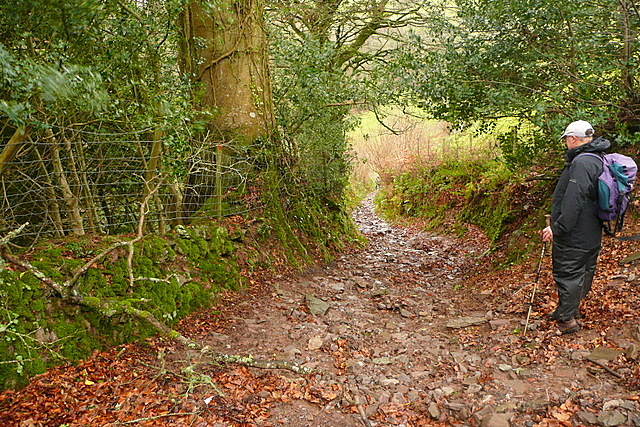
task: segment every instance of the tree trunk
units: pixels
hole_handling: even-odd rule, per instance
[[[143,201],[147,198],[156,184],[156,179],[164,179],[159,177],[159,171],[161,163],[161,159],[163,148],[162,132],[159,128],[154,131],[152,144],[148,162],[144,162],[146,167],[145,178],[145,187],[143,197]],[[154,196],[154,201],[156,205],[156,210],[158,217],[158,230],[160,234],[166,233],[166,222],[164,216],[163,202],[157,192]],[[142,157],[144,161],[144,155]]]
[[[65,173],[59,153],[59,145],[50,129],[45,130],[46,138],[52,142],[52,159],[55,175],[57,179],[59,188],[62,193],[69,210],[68,213],[70,219],[73,235],[78,236],[85,234],[84,229],[82,216],[80,212],[78,199],[71,189]]]
[[[214,8],[198,0],[189,3],[183,16],[184,39],[181,54],[181,65],[183,70],[195,82],[201,83],[203,92],[200,104],[201,110],[213,113],[209,123],[214,136],[214,142],[236,140],[252,142],[255,138],[268,136],[273,128],[272,94],[268,67],[267,44],[264,26],[262,0],[219,0]]]
[[[29,133],[31,127],[19,127],[14,133],[10,140],[4,148],[0,154],[0,175],[1,177],[8,168],[10,163],[13,159],[22,145]]]
[[[64,229],[62,217],[57,197],[55,191],[55,187],[52,181],[49,173],[43,161],[41,154],[36,146],[35,153],[38,159],[38,166],[41,172],[42,179],[44,183],[44,188],[47,195],[47,214],[52,220],[55,230],[55,236],[64,236]]]
[[[268,140],[274,130],[274,119],[266,37],[264,26],[262,0],[220,0],[213,5],[201,0],[192,0],[188,4],[182,17],[183,41],[181,48],[180,64],[182,69],[202,90],[199,105],[208,124],[209,134],[202,145],[202,159],[195,155],[189,166],[193,172],[188,177],[185,193],[183,211],[188,219],[212,196],[228,193],[220,185],[234,186],[231,178],[218,175],[225,165],[217,163],[224,159],[231,158],[236,148],[247,148],[258,139]]]
[[[633,20],[638,18],[637,11],[634,7],[632,2],[620,0],[619,15],[620,35],[623,41],[621,55],[621,83],[624,89],[625,98],[621,104],[623,108],[619,120],[626,123],[630,131],[637,132],[640,128],[640,98],[636,90],[636,82],[634,58],[637,44],[637,32],[636,27],[637,23]]]

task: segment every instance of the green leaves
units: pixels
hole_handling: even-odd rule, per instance
[[[565,1],[519,1],[459,0],[424,32],[404,51],[404,80],[412,83],[407,89],[417,102],[436,118],[459,124],[494,120],[500,117],[516,117],[528,130],[522,134],[517,126],[503,136],[504,147],[514,156],[510,160],[518,160],[518,146],[527,145],[526,152],[531,155],[555,144],[542,142],[543,138],[554,140],[560,130],[570,121],[580,118],[588,120],[606,133],[617,134],[621,141],[636,141],[635,132],[639,130],[637,81],[638,41],[629,35],[632,28],[637,28],[640,18],[622,3],[603,0],[588,3]],[[434,16],[439,11],[434,5]]]
[[[277,66],[274,69],[274,93],[276,114],[280,127],[288,138],[295,139],[303,173],[309,189],[312,193],[326,197],[340,199],[345,185],[348,167],[346,154],[345,119],[350,104],[356,99],[360,98],[359,87],[355,82],[346,78],[342,70],[331,68],[331,59],[335,53],[333,45],[326,45],[311,37],[306,38],[303,43],[284,37],[274,37],[273,54]]]

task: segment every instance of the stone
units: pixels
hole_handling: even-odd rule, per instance
[[[410,389],[406,385],[400,384],[396,386],[395,390],[398,392],[402,393],[403,395],[408,393]]]
[[[467,393],[472,394],[476,394],[482,391],[483,387],[479,384],[471,384],[467,389]]]
[[[421,370],[423,371],[415,371],[410,373],[410,375],[413,379],[418,380],[429,378],[431,376],[431,372],[426,370]]]
[[[395,333],[391,335],[392,339],[397,342],[403,342],[407,341],[408,338],[408,334],[403,332],[398,332],[400,333]]]
[[[413,314],[409,311],[403,308],[402,307],[399,311],[401,316],[405,318],[409,318],[413,317]]]
[[[293,346],[288,346],[284,348],[283,351],[288,354],[292,356],[290,357],[296,357],[294,356],[299,355],[303,353],[297,348]]]
[[[459,318],[451,319],[447,322],[446,327],[452,329],[459,329],[471,326],[475,326],[483,324],[487,322],[487,319],[484,317],[461,317]]]
[[[394,393],[391,399],[391,403],[398,405],[402,405],[406,404],[406,400],[405,399],[403,393],[399,392],[395,392],[397,393]]]
[[[401,382],[406,383],[410,383],[412,380],[410,376],[404,373],[400,373],[396,378]]]
[[[315,315],[324,315],[330,309],[330,304],[310,294],[306,294],[305,297],[307,301],[307,305],[311,313]]]
[[[610,400],[604,403],[602,407],[603,412],[604,411],[609,411],[618,408],[622,405],[623,401],[618,399],[613,399],[615,400]]]
[[[444,387],[441,388],[441,389],[444,396],[449,396],[456,392],[455,391],[452,387],[446,386]]]
[[[307,349],[312,350],[317,350],[321,348],[323,344],[323,341],[321,337],[315,336],[311,338],[310,338],[307,345]]]
[[[392,321],[387,321],[385,324],[385,328],[388,329],[396,329],[400,326],[398,324]]]
[[[604,347],[596,347],[591,352],[588,357],[592,359],[601,360],[605,360],[610,361],[615,359],[622,354],[622,351],[610,348]]]
[[[450,354],[454,361],[455,362],[459,364],[464,361],[466,357],[466,353],[462,352],[458,352],[452,351]]]
[[[371,296],[374,297],[379,297],[388,294],[388,289],[386,288],[378,288],[371,292]]]
[[[504,414],[491,414],[483,419],[482,423],[482,427],[509,427],[510,424],[506,415]]]
[[[625,355],[628,359],[633,360],[638,358],[639,350],[637,345],[632,343],[623,351]]]
[[[381,357],[372,359],[372,362],[376,365],[387,365],[392,363],[392,361],[390,357],[389,357],[383,356],[385,357]]]
[[[412,403],[416,402],[420,400],[420,396],[418,391],[413,389],[407,393],[407,400]]]
[[[361,361],[356,360],[352,359],[350,359],[345,362],[346,367],[350,369],[352,372],[357,373],[361,372],[364,370],[365,364]]]
[[[626,423],[627,419],[626,415],[622,414],[619,410],[614,410],[612,411],[601,411],[597,418],[598,423],[604,426],[617,426]]]
[[[384,378],[380,380],[380,384],[385,387],[392,386],[399,384],[399,381],[396,379],[388,378]]]
[[[529,386],[525,382],[516,380],[503,380],[502,383],[510,387],[518,394],[522,394],[529,390]]]
[[[431,402],[428,407],[428,412],[432,419],[436,419],[436,420],[440,418],[441,413],[439,409],[437,404],[435,402]]]
[[[462,381],[462,383],[466,385],[470,385],[477,384],[478,382],[480,377],[480,373],[478,372],[476,372],[473,376],[465,377]]]
[[[344,283],[340,282],[336,282],[338,283],[332,283],[329,288],[337,292],[343,292],[345,291],[345,287]]]
[[[596,415],[590,412],[585,411],[581,411],[576,413],[576,414],[581,421],[587,424],[594,425],[596,425],[598,420],[597,419]]]
[[[366,416],[370,418],[371,417],[372,417],[377,413],[379,408],[379,404],[371,404],[366,407],[364,411]]]
[[[385,391],[379,395],[379,396],[377,400],[382,405],[389,403],[391,397],[389,393]]]

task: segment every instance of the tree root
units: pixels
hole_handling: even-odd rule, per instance
[[[246,357],[242,356],[213,352],[206,347],[202,349],[204,353],[209,355],[214,361],[224,363],[235,363],[251,367],[265,369],[281,369],[288,370],[301,375],[305,375],[315,372],[314,369],[297,364],[293,362],[280,360],[275,360],[255,359],[251,356]]]

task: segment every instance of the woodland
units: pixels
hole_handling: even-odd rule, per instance
[[[562,130],[571,121],[585,119],[619,151],[636,158],[640,141],[640,98],[638,68],[639,4],[625,0],[562,1],[499,0],[0,0],[0,422],[15,426],[154,425],[274,425],[315,426],[434,425],[507,426],[640,425],[639,242],[606,237],[594,293],[584,308],[583,331],[571,337],[560,336],[547,316],[555,299],[548,248],[538,238],[563,161]],[[640,221],[633,205],[627,216],[624,234],[640,233]]]

